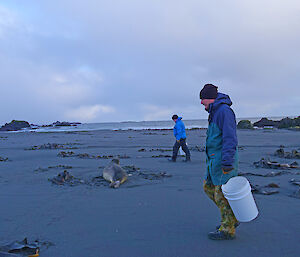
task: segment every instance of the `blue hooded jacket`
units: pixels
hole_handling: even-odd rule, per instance
[[[206,178],[207,180],[209,175],[214,185],[220,185],[224,184],[232,177],[237,175],[237,166],[238,160],[237,153],[237,149],[236,120],[234,112],[230,107],[232,103],[228,95],[218,93],[217,97],[213,103],[209,105],[209,124],[207,132],[206,147],[206,153],[207,157],[206,159],[207,171]],[[223,167],[233,168],[233,170],[225,174],[222,170]]]
[[[186,138],[185,127],[185,126],[181,119],[182,119],[182,117],[178,117],[178,118],[175,124],[173,129],[174,135],[176,139],[176,140],[180,140],[181,138],[185,139]]]

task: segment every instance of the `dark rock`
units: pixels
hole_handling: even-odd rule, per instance
[[[291,172],[287,171],[276,171],[278,172],[271,171],[273,172],[270,172],[266,174],[253,173],[249,172],[245,173],[239,172],[238,175],[241,176],[246,176],[248,175],[253,176],[268,177],[272,177],[279,176],[283,175],[292,174]]]
[[[67,157],[71,157],[75,156],[75,153],[72,151],[64,152],[66,151],[62,151],[59,153],[58,154],[59,157],[64,157],[62,158]]]
[[[72,176],[67,170],[64,170],[64,172],[60,173],[55,177],[51,179],[49,179],[53,184],[58,185],[69,186],[74,187],[72,186],[87,185],[92,186],[93,184],[88,180],[83,180],[83,179]],[[100,180],[104,181],[106,180],[102,179]]]
[[[202,146],[197,146],[197,145],[193,147],[189,147],[190,152],[191,151],[204,152],[205,152],[205,146],[200,147]]]
[[[24,128],[29,128],[31,127],[29,123],[27,121],[23,121],[13,120],[9,123],[6,123],[5,125],[0,128],[0,131],[16,131],[20,130]]]
[[[253,126],[260,127],[268,126],[277,127],[279,123],[279,121],[276,121],[270,120],[266,118],[263,118],[257,122],[253,123]]]
[[[155,149],[151,149],[150,152],[157,151],[161,152],[165,152],[172,151],[172,149],[165,149],[157,148]]]
[[[242,120],[238,122],[237,128],[240,129],[253,129],[253,126],[249,120]]]
[[[65,170],[74,168],[72,166],[62,165],[57,165],[55,166],[50,166],[47,168],[38,167],[38,168],[34,170],[34,171],[38,173],[42,172],[46,172],[50,170],[48,169],[63,169]]]
[[[266,187],[275,188],[279,188],[281,187],[277,184],[275,183],[271,183],[265,186]]]
[[[35,168],[34,172],[39,173],[47,172],[49,170],[46,168],[42,168],[40,167],[36,169]]]
[[[270,120],[266,118],[263,118],[259,121],[254,123],[253,125],[257,127],[263,127],[268,126],[275,127],[280,129],[287,128],[299,128],[300,124],[300,116],[299,116],[296,118],[292,119],[287,117],[280,120],[281,121],[276,121]]]
[[[5,162],[3,161],[8,161],[8,158],[4,158],[0,156],[0,162],[2,161]]]
[[[295,159],[300,159],[300,152],[299,152],[296,150],[295,149],[290,152],[285,151],[283,150],[285,149],[281,148],[277,150],[276,150],[274,154],[276,156],[281,157],[279,158]],[[292,163],[294,164],[290,164],[296,166],[298,164],[296,163]]]
[[[291,128],[300,126],[300,116],[299,116],[296,118],[292,119],[287,117],[281,120],[280,121],[278,127],[279,128]]]
[[[121,155],[115,155],[117,156],[111,155],[102,155],[104,156],[98,155],[98,156],[87,154],[89,153],[84,153],[76,154],[72,151],[64,152],[66,151],[60,151],[57,156],[65,158],[66,157],[75,157],[85,159],[114,159],[112,158],[127,159],[131,157],[126,155],[127,154]]]
[[[283,148],[279,148],[281,149],[277,149],[274,154],[274,155],[279,157],[284,158],[285,152]]]
[[[126,173],[130,173],[135,172],[141,169],[137,167],[136,167],[133,165],[129,165],[121,167],[128,172]]]
[[[144,135],[158,135],[158,133],[149,132],[145,132],[145,133],[142,134]]]
[[[167,172],[151,173],[140,172],[139,171],[138,176],[140,176],[145,179],[150,180],[157,180],[165,178],[169,178],[173,176],[170,174],[165,173]]]
[[[3,253],[3,256],[25,256],[38,254],[35,256],[38,256],[40,247],[42,245],[37,241],[36,241],[32,243],[28,243],[28,241],[26,237],[24,240],[20,241],[15,241],[7,245],[2,246],[0,247],[0,251],[3,252],[7,253],[9,255],[4,255]]]
[[[288,164],[284,163],[283,164],[273,161],[267,160],[263,158],[261,160],[253,163],[256,168],[262,168],[279,169],[299,169],[299,166],[296,166],[292,164]]]
[[[72,124],[68,122],[61,122],[57,121],[53,123],[53,126],[72,126]]]
[[[69,126],[76,126],[82,124],[79,122],[68,122],[62,121],[64,122],[57,121],[53,123],[48,125],[43,125],[40,127],[54,127]]]
[[[48,144],[44,144],[39,146],[34,146],[30,148],[26,148],[25,150],[41,150],[58,149],[78,149],[78,147],[69,146],[65,146],[70,144],[64,144],[50,143],[46,143]],[[73,145],[75,144],[77,143],[73,143]]]
[[[270,189],[266,188],[267,186],[251,185],[251,191],[254,193],[258,194],[269,195],[279,193],[279,191],[274,189]]]

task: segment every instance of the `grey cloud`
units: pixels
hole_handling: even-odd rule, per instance
[[[117,111],[92,116],[94,121],[142,120],[151,117],[169,118],[168,112],[180,112],[187,118],[206,118],[208,114],[201,109],[198,93],[204,83],[211,82],[217,84],[220,90],[231,95],[237,116],[242,117],[253,116],[296,115],[299,108],[299,99],[293,96],[299,95],[299,62],[300,20],[299,16],[300,4],[296,1],[254,1],[248,2],[228,1],[224,2],[208,1],[112,1],[53,1],[27,1],[17,5],[17,1],[12,1],[12,5],[3,7],[17,17],[16,21],[9,23],[10,29],[0,24],[0,30],[10,31],[0,42],[0,69],[6,72],[0,78],[2,93],[0,107],[10,106],[9,112],[2,117],[2,122],[6,122],[16,114],[23,116],[33,121],[49,121],[66,118],[63,113],[71,109],[83,110],[89,106],[110,106]],[[73,98],[66,94],[66,101],[58,101],[51,92],[65,83],[54,83],[52,77],[58,75],[68,77],[74,85],[74,91],[81,89],[87,96],[80,98]],[[103,80],[97,82],[90,80],[80,73],[81,67],[87,67],[100,76]],[[38,89],[42,87],[48,88],[49,97],[41,99]],[[15,98],[24,106],[20,111],[11,102]],[[15,87],[21,93],[16,98]],[[141,106],[153,106],[148,109]],[[157,109],[162,110],[155,115]]]

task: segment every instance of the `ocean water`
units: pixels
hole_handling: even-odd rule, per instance
[[[174,127],[174,123],[171,119],[167,121],[143,121],[135,122],[131,121],[125,122],[96,123],[83,123],[76,126],[66,127],[42,127],[35,129],[27,129],[21,131],[23,132],[34,132],[32,131],[41,132],[49,132],[82,131],[105,130],[134,130],[157,129],[171,129]],[[198,120],[183,120],[185,125],[186,129],[199,128],[208,128],[208,123],[207,119],[200,119]],[[237,118],[237,124],[241,120],[245,119],[249,120],[253,123],[261,119],[262,118]],[[275,120],[279,120],[284,117],[267,117],[270,119]]]

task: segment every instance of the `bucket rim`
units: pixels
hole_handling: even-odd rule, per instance
[[[230,179],[229,179],[227,183],[222,185],[221,188],[223,193],[229,196],[232,196],[241,194],[247,191],[247,192],[250,191],[251,193],[251,187],[249,182],[245,177],[241,176],[237,176],[235,177],[234,177]],[[235,178],[238,178],[236,177],[243,178],[246,183],[245,184],[239,191],[231,192],[233,191],[229,192],[231,191],[226,191],[226,184],[231,180]]]
[[[242,199],[246,197],[247,197],[250,193],[253,198],[253,196],[251,190],[247,191],[244,191],[242,194],[238,195],[229,195],[224,193],[224,197],[229,201],[237,201]]]

